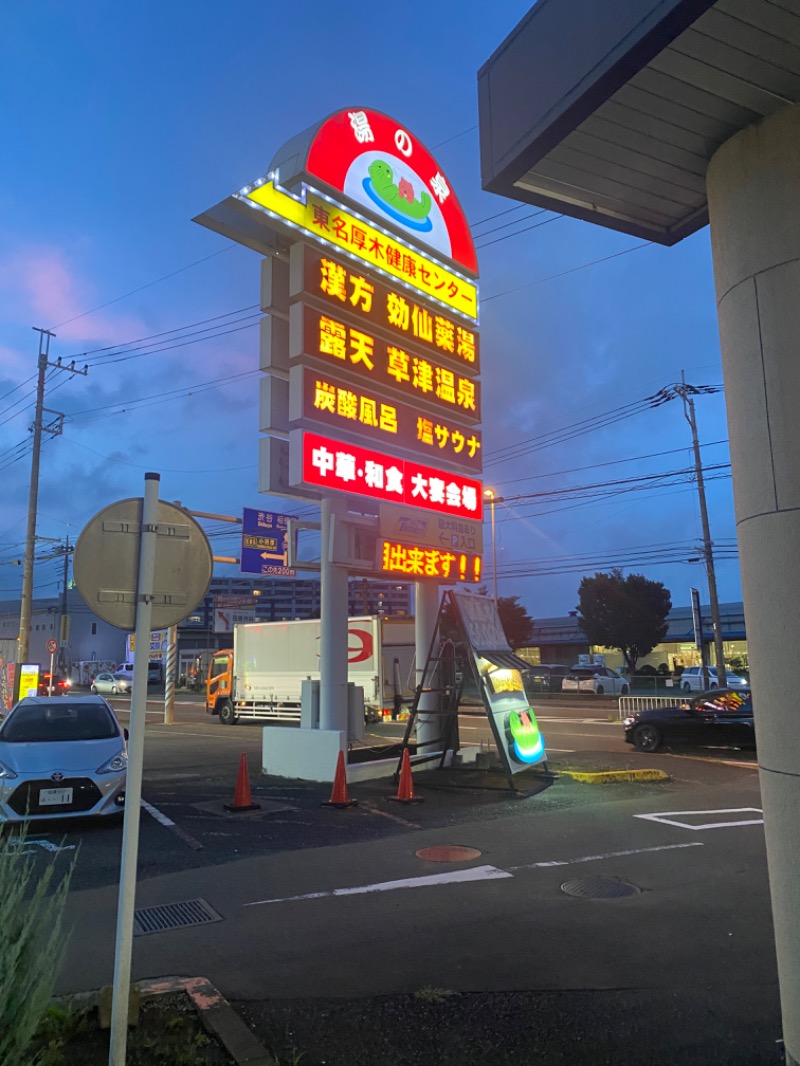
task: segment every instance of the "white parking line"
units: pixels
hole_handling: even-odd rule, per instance
[[[608,719],[594,718],[551,717],[548,717],[537,714],[537,722],[560,723],[566,723],[590,725],[613,726],[611,727],[618,728],[620,724],[619,720],[609,721]]]
[[[752,825],[764,825],[763,810],[756,808],[747,807],[740,808],[693,811],[663,812],[662,813],[633,815],[634,817],[694,831]],[[762,815],[758,818],[735,820],[717,821],[700,824],[694,824],[678,820],[675,816],[684,817],[702,815],[742,814],[749,813]]]
[[[492,866],[481,866],[453,872],[357,886],[282,898],[266,899],[244,904],[244,906],[254,906],[275,903],[382,892],[447,884],[491,880],[514,877],[512,874]]]
[[[143,799],[140,800],[141,807],[163,826],[169,829],[194,850],[199,850],[203,848],[203,845],[190,835],[183,830],[171,819],[155,807]]]
[[[601,854],[591,855],[565,860],[553,860],[537,862],[508,868],[510,870],[557,867],[593,861],[599,861],[605,859],[686,848],[686,847],[703,846],[701,841],[682,843],[618,851]]]
[[[173,732],[166,728],[155,733],[149,733],[148,737],[157,736],[182,737],[187,736],[200,737],[209,739],[228,738],[236,740],[242,737],[242,733],[234,733],[232,736],[230,732],[219,732],[215,733],[209,732],[201,734],[180,729]]]
[[[450,873],[410,878],[286,897],[266,899],[243,904],[248,907],[268,904],[319,899],[433,886],[510,878],[514,877],[513,871],[541,868],[550,868],[641,854],[703,846],[702,841],[688,842],[583,856],[564,860],[550,860],[510,867],[506,870],[490,865],[478,866]]]

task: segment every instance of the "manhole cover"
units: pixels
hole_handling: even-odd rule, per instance
[[[560,888],[565,894],[585,899],[609,899],[620,898],[639,894],[641,890],[637,886],[624,881],[595,877],[588,878],[576,878],[563,883]]]
[[[416,857],[425,860],[439,862],[460,862],[478,858],[482,854],[479,850],[465,846],[443,845],[424,848],[415,852]]]
[[[140,936],[172,929],[199,925],[224,920],[204,899],[199,899],[141,909],[134,912],[134,936]]]

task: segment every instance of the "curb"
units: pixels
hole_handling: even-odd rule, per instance
[[[215,986],[205,977],[186,978],[169,977],[156,980],[137,982],[142,999],[178,992],[185,992],[199,1013],[204,1027],[215,1035],[238,1066],[277,1066],[276,1060],[264,1047]]]
[[[596,772],[584,772],[564,770],[557,771],[562,776],[566,776],[578,782],[590,784],[603,784],[619,782],[662,781],[670,780],[670,776],[665,771],[654,769],[633,769],[627,770]]]
[[[159,996],[182,992],[186,994],[198,1012],[204,1027],[218,1039],[237,1066],[278,1066],[276,1060],[264,1047],[241,1018],[215,986],[205,977],[184,978],[176,977],[166,977],[157,979],[132,983],[131,988],[137,990],[142,1000]],[[57,997],[57,1001],[68,1003],[72,1009],[88,1009],[98,1005],[101,991],[93,991]]]

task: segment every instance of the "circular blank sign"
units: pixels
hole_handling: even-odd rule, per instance
[[[96,514],[81,532],[74,551],[73,564],[74,580],[88,607],[103,620],[124,630],[134,631],[135,625],[138,569],[139,565],[142,498],[129,498],[110,505]],[[175,505],[159,500],[153,590],[151,629],[162,629],[178,623],[196,608],[207,592],[213,571],[212,549],[203,530],[189,514]]]

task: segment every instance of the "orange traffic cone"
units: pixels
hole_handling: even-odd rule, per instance
[[[402,756],[398,790],[397,794],[388,797],[389,800],[406,804],[423,802],[422,798],[415,795],[412,777],[409,750],[404,747]]]
[[[350,799],[346,779],[344,753],[340,750],[338,756],[334,780],[330,800],[322,802],[321,806],[341,809],[357,805],[357,801]]]
[[[240,762],[233,803],[223,805],[226,811],[235,813],[251,811],[261,809],[261,805],[252,802],[250,789],[248,767],[246,753],[241,753]]]

